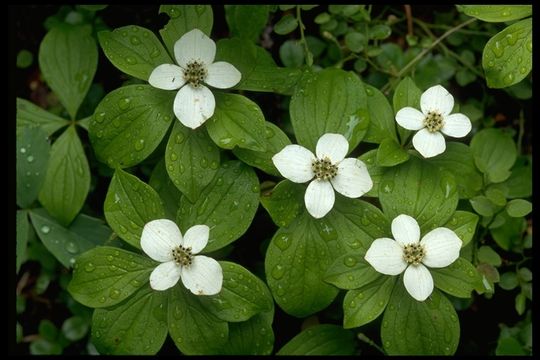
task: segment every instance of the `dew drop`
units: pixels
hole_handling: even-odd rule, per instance
[[[170,154],[170,157],[171,161],[176,161],[178,158],[177,154],[173,152],[173,153]]]
[[[514,80],[514,75],[511,73],[509,73],[503,77],[503,81],[505,85],[510,85]]]
[[[156,58],[159,57],[160,53],[160,51],[156,48],[154,48],[150,54],[151,59],[152,58]]]
[[[72,241],[69,241],[65,243],[65,248],[69,253],[74,254],[78,252],[79,251],[79,247],[76,243]]]
[[[284,251],[290,247],[291,243],[290,237],[288,235],[284,234],[280,234],[275,240],[275,244],[280,250]]]
[[[357,263],[357,261],[354,257],[350,256],[349,256],[344,259],[344,264],[349,267],[352,267],[356,265]]]
[[[180,144],[184,142],[185,138],[184,134],[182,133],[177,133],[175,137],[175,142],[178,144]]]
[[[25,149],[27,148],[22,147],[21,149],[20,147],[20,152],[23,154],[25,154],[27,150]]]
[[[117,299],[119,298],[121,294],[120,290],[112,288],[109,292],[109,296],[113,299]]]
[[[140,139],[135,142],[134,147],[136,151],[140,151],[144,149],[145,145],[145,141],[144,139]]]
[[[131,44],[134,45],[139,45],[141,43],[140,39],[136,36],[132,36],[130,39]]]
[[[26,162],[32,163],[34,161],[34,157],[31,155],[29,155],[26,160],[28,161]]]
[[[45,225],[43,225],[40,229],[40,231],[44,234],[48,234],[50,231],[51,230],[49,226]]]
[[[172,18],[178,18],[180,15],[180,11],[175,8],[171,8],[169,12],[169,16]]]
[[[496,41],[492,47],[491,48],[492,51],[495,56],[495,57],[500,58],[504,53],[504,48],[501,43],[500,41]]]
[[[278,264],[272,270],[271,274],[274,279],[278,280],[284,277],[285,271],[284,267],[282,265]]]
[[[93,263],[90,262],[85,265],[84,270],[87,272],[91,272],[95,270],[95,267]]]
[[[119,100],[118,105],[121,110],[126,110],[130,107],[131,101],[131,99],[126,97]]]
[[[137,61],[134,57],[128,56],[129,57],[125,57],[127,58],[125,59],[128,64],[133,65],[137,63]]]

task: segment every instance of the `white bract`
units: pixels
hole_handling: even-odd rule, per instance
[[[377,239],[372,243],[365,256],[365,260],[378,272],[388,275],[397,275],[405,271],[403,279],[405,287],[411,296],[419,301],[424,301],[432,293],[434,285],[432,276],[428,268],[441,268],[452,264],[459,256],[459,252],[463,242],[452,230],[442,227],[436,228],[429,232],[420,240],[420,229],[416,220],[410,216],[402,214],[392,220],[391,230],[395,240],[388,238]]]
[[[209,237],[209,227],[205,225],[196,225],[187,230],[183,237],[179,228],[173,221],[166,219],[159,219],[148,222],[143,229],[141,239],[141,247],[148,256],[161,263],[153,271],[150,276],[150,286],[155,290],[165,290],[174,286],[180,278],[185,287],[197,295],[214,295],[221,291],[223,280],[222,268],[216,260],[202,255],[196,255],[207,245]]]
[[[237,84],[241,78],[241,74],[232,64],[222,61],[214,62],[216,50],[215,42],[198,29],[193,29],[182,36],[174,45],[174,53],[178,65],[170,64],[163,64],[156,67],[151,73],[148,82],[154,87],[165,90],[179,90],[175,98],[173,108],[175,114],[182,124],[193,129],[198,127],[214,114],[215,106],[215,99],[213,94],[204,84],[221,89],[229,88]]]
[[[460,138],[466,136],[471,130],[471,120],[465,115],[460,113],[450,114],[454,105],[454,98],[444,87],[437,85],[426,90],[421,96],[420,103],[421,111],[411,107],[405,107],[399,110],[396,115],[396,120],[399,125],[409,130],[418,130],[412,140],[415,149],[426,158],[432,157],[442,153],[446,150],[446,145],[444,137],[441,133],[451,137]]]
[[[373,184],[365,164],[360,160],[353,158],[345,158],[349,147],[348,141],[343,135],[328,133],[320,137],[316,146],[316,157],[310,150],[298,145],[288,145],[272,157],[273,163],[281,174],[286,178],[296,183],[304,183],[313,179],[308,186],[304,197],[306,208],[311,215],[316,218],[323,218],[332,208],[335,201],[334,190],[349,198],[358,198],[370,190]]]

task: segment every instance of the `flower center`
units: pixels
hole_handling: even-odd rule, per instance
[[[193,256],[191,251],[191,247],[187,247],[187,248],[180,245],[179,247],[173,248],[172,253],[174,260],[178,265],[186,266],[190,266],[192,262]]]
[[[442,128],[444,124],[443,117],[440,113],[433,111],[429,111],[424,120],[424,125],[427,129],[430,132],[434,132],[438,131]]]
[[[198,88],[201,84],[206,78],[208,73],[206,68],[203,62],[201,62],[194,60],[187,64],[185,69],[183,70],[184,80],[188,83],[194,88]]]
[[[318,180],[329,180],[333,178],[337,175],[337,171],[338,167],[332,163],[328,157],[323,158],[325,159],[317,159],[312,162],[312,169],[315,175]]]
[[[406,245],[405,244],[403,257],[405,261],[409,264],[415,265],[419,265],[424,257],[425,253],[424,249],[421,244],[417,243],[413,243],[415,244],[410,244]]]

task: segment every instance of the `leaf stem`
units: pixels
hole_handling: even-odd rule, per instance
[[[313,55],[309,49],[306,39],[304,34],[305,26],[302,21],[301,16],[301,9],[299,5],[297,5],[296,8],[296,18],[299,25],[300,31],[301,40],[300,41],[302,44],[304,48],[306,65],[310,67],[313,65]]]
[[[385,351],[378,345],[372,340],[369,338],[363,333],[358,333],[357,336],[358,339],[372,346],[382,353],[383,355],[387,355]]]
[[[476,21],[476,18],[472,18],[452,28],[447,31],[433,42],[430,46],[426,48],[422,51],[406,65],[398,72],[397,76],[398,80],[408,72],[413,65],[414,65],[430,51],[448,36],[462,28]],[[388,81],[381,91],[387,95],[390,89],[391,85],[391,81]]]

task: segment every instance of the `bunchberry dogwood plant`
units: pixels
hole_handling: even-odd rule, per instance
[[[16,235],[17,353],[45,354],[162,355],[468,355],[532,355],[532,133],[532,5],[364,5],[352,4],[320,5],[227,5],[168,4],[159,6],[81,5],[9,7],[17,68],[9,70],[16,80]]]

